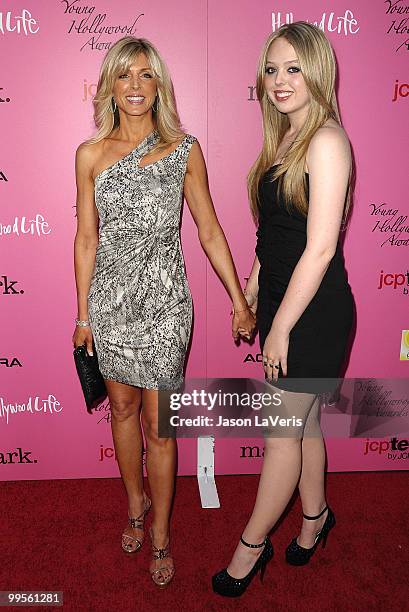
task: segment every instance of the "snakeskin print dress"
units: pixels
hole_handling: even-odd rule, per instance
[[[138,164],[160,138],[156,129],[127,155],[97,175],[95,179],[95,201],[99,215],[99,237],[94,270],[88,295],[89,318],[102,377],[138,387],[152,389],[176,389],[183,383],[183,367],[191,330],[192,316],[192,300],[186,276],[179,232],[184,180],[189,152],[196,138],[187,134],[177,148],[160,160],[142,167]]]

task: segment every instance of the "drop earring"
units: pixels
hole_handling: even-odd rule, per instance
[[[156,96],[153,104],[152,107],[153,112],[155,112],[156,113],[158,109],[158,96]]]
[[[114,97],[112,97],[111,102],[111,112],[114,114],[117,109],[117,105],[115,100]]]

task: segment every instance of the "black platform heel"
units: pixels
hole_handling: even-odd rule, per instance
[[[288,546],[286,550],[286,560],[288,564],[300,566],[307,564],[314,553],[321,540],[322,542],[322,547],[325,547],[329,531],[334,527],[336,523],[334,514],[328,506],[327,506],[316,516],[308,516],[303,513],[303,517],[309,520],[315,520],[321,517],[328,508],[328,514],[321,530],[316,535],[314,545],[310,548],[302,548],[297,542],[297,538],[294,538]]]
[[[212,577],[212,584],[214,592],[227,597],[238,597],[243,594],[256,574],[260,569],[260,579],[262,582],[268,561],[273,557],[273,547],[268,537],[260,544],[250,544],[244,541],[242,537],[240,539],[241,543],[250,548],[260,548],[264,546],[263,551],[248,574],[244,577],[239,579],[233,577],[228,574],[227,569],[223,569]]]

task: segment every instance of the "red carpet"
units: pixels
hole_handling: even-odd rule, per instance
[[[258,476],[224,476],[217,479],[222,508],[218,510],[202,510],[195,478],[179,477],[173,516],[172,550],[176,567],[175,579],[167,589],[159,590],[152,582],[147,569],[149,564],[149,537],[138,555],[127,556],[120,549],[120,533],[126,521],[126,498],[120,479],[1,482],[2,534],[0,548],[0,590],[58,590],[64,592],[64,611],[161,611],[230,610],[325,611],[408,610],[408,472],[328,474],[328,500],[336,514],[337,525],[329,535],[326,549],[319,549],[308,566],[299,568],[286,565],[283,556],[286,545],[297,532],[301,521],[300,506],[298,497],[272,535],[275,554],[267,569],[263,584],[256,578],[243,597],[237,600],[227,600],[213,594],[210,583],[211,574],[227,565],[255,498]],[[32,606],[13,609],[36,610]]]

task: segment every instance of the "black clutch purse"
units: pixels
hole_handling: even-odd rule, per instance
[[[88,354],[85,344],[81,345],[74,349],[73,354],[76,368],[83,392],[88,412],[92,414],[92,409],[98,406],[107,396],[107,392],[104,380],[99,369],[98,360],[94,342],[93,340],[93,357]]]

